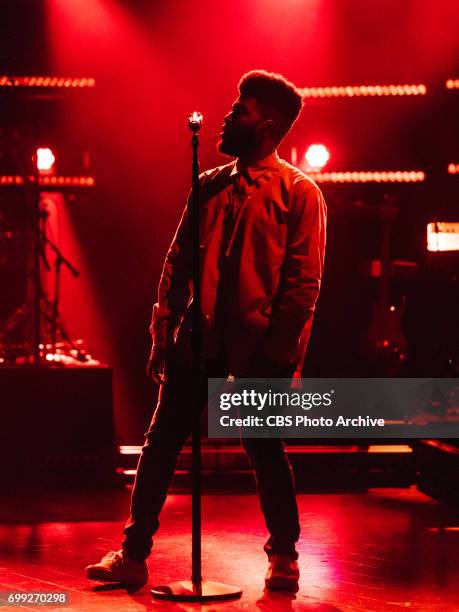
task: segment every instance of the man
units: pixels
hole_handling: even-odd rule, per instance
[[[238,160],[200,174],[201,323],[203,348],[200,411],[206,407],[207,377],[300,377],[322,275],[325,244],[326,208],[319,188],[300,171],[278,157],[276,149],[297,118],[302,108],[302,97],[294,85],[279,75],[262,71],[252,71],[243,76],[239,84],[239,96],[226,116],[219,142],[219,151]],[[152,537],[159,527],[158,517],[166,498],[179,453],[192,428],[193,410],[189,395],[192,384],[191,360],[192,248],[190,211],[188,202],[165,260],[159,285],[158,302],[154,304],[151,328],[153,343],[147,371],[160,386],[159,398],[139,461],[122,550],[110,553],[99,563],[87,567],[87,578],[106,581],[145,582],[148,576],[146,561],[152,546]],[[297,590],[299,576],[296,546],[300,531],[292,470],[281,439],[245,439],[241,441],[255,470],[261,505],[270,536],[264,547],[269,559],[266,588]]]

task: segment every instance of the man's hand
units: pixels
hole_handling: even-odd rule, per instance
[[[165,348],[161,348],[153,345],[151,351],[146,370],[147,376],[152,378],[156,383],[160,384],[165,382],[165,376],[164,372],[166,363],[166,354],[167,352]]]

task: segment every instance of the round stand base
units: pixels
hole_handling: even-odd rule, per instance
[[[198,588],[189,580],[171,582],[167,585],[158,586],[151,589],[152,596],[159,599],[163,599],[181,601],[200,601],[223,600],[241,597],[242,589],[235,586],[222,583],[204,580],[200,584]]]

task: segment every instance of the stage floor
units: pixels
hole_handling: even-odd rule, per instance
[[[83,567],[98,560],[108,551],[118,549],[131,491],[121,488],[104,491],[50,491],[29,489],[4,495],[0,512],[0,590],[41,591],[68,591],[71,605],[60,609],[81,611],[202,610],[297,610],[327,612],[340,610],[397,611],[404,609],[426,611],[459,610],[459,514],[411,489],[376,489],[360,493],[299,494],[302,534],[299,544],[301,575],[300,588],[296,595],[263,592],[267,559],[262,549],[266,534],[257,496],[252,494],[206,494],[203,499],[203,578],[239,585],[243,590],[242,598],[233,602],[201,604],[159,602],[152,599],[148,590],[152,586],[190,577],[190,496],[182,494],[170,494],[162,515],[161,525],[149,563],[150,584],[131,594],[119,585],[102,586],[85,580]],[[31,605],[20,609],[40,609]]]

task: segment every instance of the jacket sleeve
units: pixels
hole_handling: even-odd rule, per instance
[[[184,209],[178,226],[165,258],[158,288],[158,296],[157,301],[153,306],[152,318],[150,328],[154,347],[161,348],[166,348],[172,344],[174,339],[174,334],[184,313],[192,292],[192,247],[191,224],[191,194],[189,194],[186,205]]]
[[[303,329],[313,316],[316,301],[320,290],[324,261],[326,238],[326,205],[320,189],[307,178],[299,178],[291,188],[291,211],[288,222],[286,252],[281,271],[279,290],[273,300],[270,324],[257,352],[276,362],[288,363],[293,361]]]

